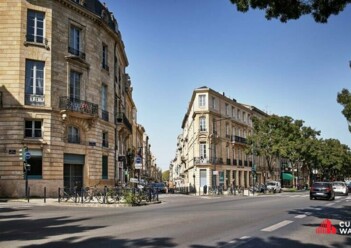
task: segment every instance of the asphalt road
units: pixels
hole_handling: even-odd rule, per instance
[[[340,221],[351,221],[351,196],[347,197],[341,196],[334,201],[310,200],[307,193],[285,193],[252,197],[227,196],[223,197],[206,197],[179,195],[160,195],[161,204],[138,207],[85,207],[54,204],[40,204],[20,202],[12,202],[0,203],[0,247],[134,247],[191,247],[195,248],[226,247],[310,247],[314,248],[325,247],[351,247],[351,233],[347,235],[333,234],[317,234],[316,229],[324,220],[329,219],[334,227],[338,229]]]

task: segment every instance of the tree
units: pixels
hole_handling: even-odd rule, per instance
[[[311,14],[317,23],[327,23],[328,19],[331,15],[336,15],[340,12],[344,10],[347,4],[351,3],[351,0],[230,0],[232,4],[236,5],[238,11],[243,12],[247,12],[251,6],[251,8],[256,9],[265,10],[267,19],[270,20],[273,18],[278,19],[282,22],[286,22],[293,19],[298,19],[302,16]]]
[[[255,155],[262,156],[265,160],[270,174],[273,175],[275,167],[274,164],[280,157],[288,153],[286,146],[287,142],[287,138],[290,134],[291,128],[292,118],[287,116],[281,117],[273,115],[263,119],[254,118],[253,123],[254,131],[252,135],[248,137],[247,141],[249,145],[250,145],[246,151],[247,154],[249,154],[254,150]]]
[[[347,89],[343,89],[342,91],[338,93],[337,98],[337,102],[343,106],[344,108],[342,111],[342,112],[349,124],[348,128],[351,133],[351,94]]]
[[[164,171],[162,173],[162,181],[169,181],[169,179],[170,171],[168,170]]]

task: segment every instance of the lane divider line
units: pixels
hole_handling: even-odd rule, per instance
[[[293,222],[293,221],[288,220],[284,220],[284,221],[278,223],[271,226],[267,227],[263,229],[260,230],[266,232],[271,232],[276,230],[289,224]]]
[[[300,214],[302,215],[298,215],[293,218],[300,219],[304,218],[308,215],[305,214]]]

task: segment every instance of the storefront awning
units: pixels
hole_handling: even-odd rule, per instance
[[[293,178],[292,174],[288,173],[283,173],[283,180],[291,180],[289,181],[293,180]]]

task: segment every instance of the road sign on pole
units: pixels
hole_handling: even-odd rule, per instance
[[[26,153],[25,151],[25,160],[29,160],[31,157],[31,153],[27,151]]]

